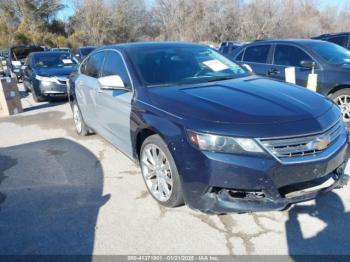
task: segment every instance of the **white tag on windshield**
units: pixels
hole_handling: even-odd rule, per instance
[[[65,64],[73,64],[73,61],[70,59],[62,59],[62,62]]]
[[[203,62],[203,64],[210,68],[212,70],[216,72],[228,69],[228,66],[227,66],[218,60],[214,59],[215,60],[211,60]]]
[[[21,62],[19,61],[12,61],[12,65],[17,66],[21,66]]]

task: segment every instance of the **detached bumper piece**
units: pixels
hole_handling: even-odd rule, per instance
[[[272,189],[257,191],[238,190],[218,188],[212,188],[207,193],[202,196],[202,204],[201,211],[209,213],[215,213],[219,214],[229,212],[258,212],[284,209],[292,204],[307,201],[315,198],[320,194],[339,188],[346,186],[349,180],[349,176],[344,174],[344,164],[332,173],[314,180],[282,187],[277,189]]]

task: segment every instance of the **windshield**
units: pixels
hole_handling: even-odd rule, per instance
[[[249,75],[246,71],[239,66],[213,50],[206,47],[195,46],[193,47],[156,47],[148,49],[133,50],[128,53],[141,78],[144,82],[146,86],[160,86],[182,84],[198,83],[216,81],[227,79],[240,77]]]
[[[84,56],[86,56],[94,50],[96,48],[91,48],[93,47],[89,48],[81,48],[81,54]]]
[[[44,51],[44,49],[40,47],[15,47],[11,49],[13,60],[22,60],[26,58],[31,52],[37,52]]]
[[[307,43],[306,45],[310,47],[313,51],[319,55],[329,63],[334,64],[339,64],[350,63],[350,51],[338,45],[332,43],[324,42],[320,42],[316,43]]]
[[[34,67],[44,68],[55,67],[61,67],[74,66],[78,63],[73,59],[69,53],[54,53],[52,54],[46,53],[44,54],[37,54],[33,57],[34,61]]]

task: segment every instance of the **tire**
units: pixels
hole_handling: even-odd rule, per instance
[[[85,123],[82,116],[81,112],[78,105],[76,101],[73,101],[72,105],[73,119],[75,126],[76,132],[81,136],[87,136],[89,133],[89,129]]]
[[[333,93],[330,97],[335,103],[337,103],[341,110],[343,115],[343,119],[347,126],[350,126],[350,88],[344,88]]]
[[[182,187],[179,175],[173,158],[167,146],[159,135],[152,135],[145,139],[142,145],[140,153],[140,163],[142,175],[146,186],[151,195],[160,205],[173,208],[184,204]]]
[[[37,103],[46,101],[44,100],[46,99],[38,95],[34,89],[32,87],[31,91],[33,98],[33,100]]]

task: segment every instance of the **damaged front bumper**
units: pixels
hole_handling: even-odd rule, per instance
[[[217,192],[208,192],[202,196],[202,200],[203,206],[199,209],[203,212],[212,213],[224,213],[236,211],[239,212],[259,212],[277,210],[282,210],[293,204],[314,199],[321,194],[331,191],[331,190],[341,188],[347,185],[349,180],[349,176],[343,173],[336,173],[344,169],[341,166],[338,170],[331,174],[315,181],[310,181],[289,187],[291,191],[276,197],[268,192],[262,191],[258,192],[238,191],[226,189],[222,189]]]

